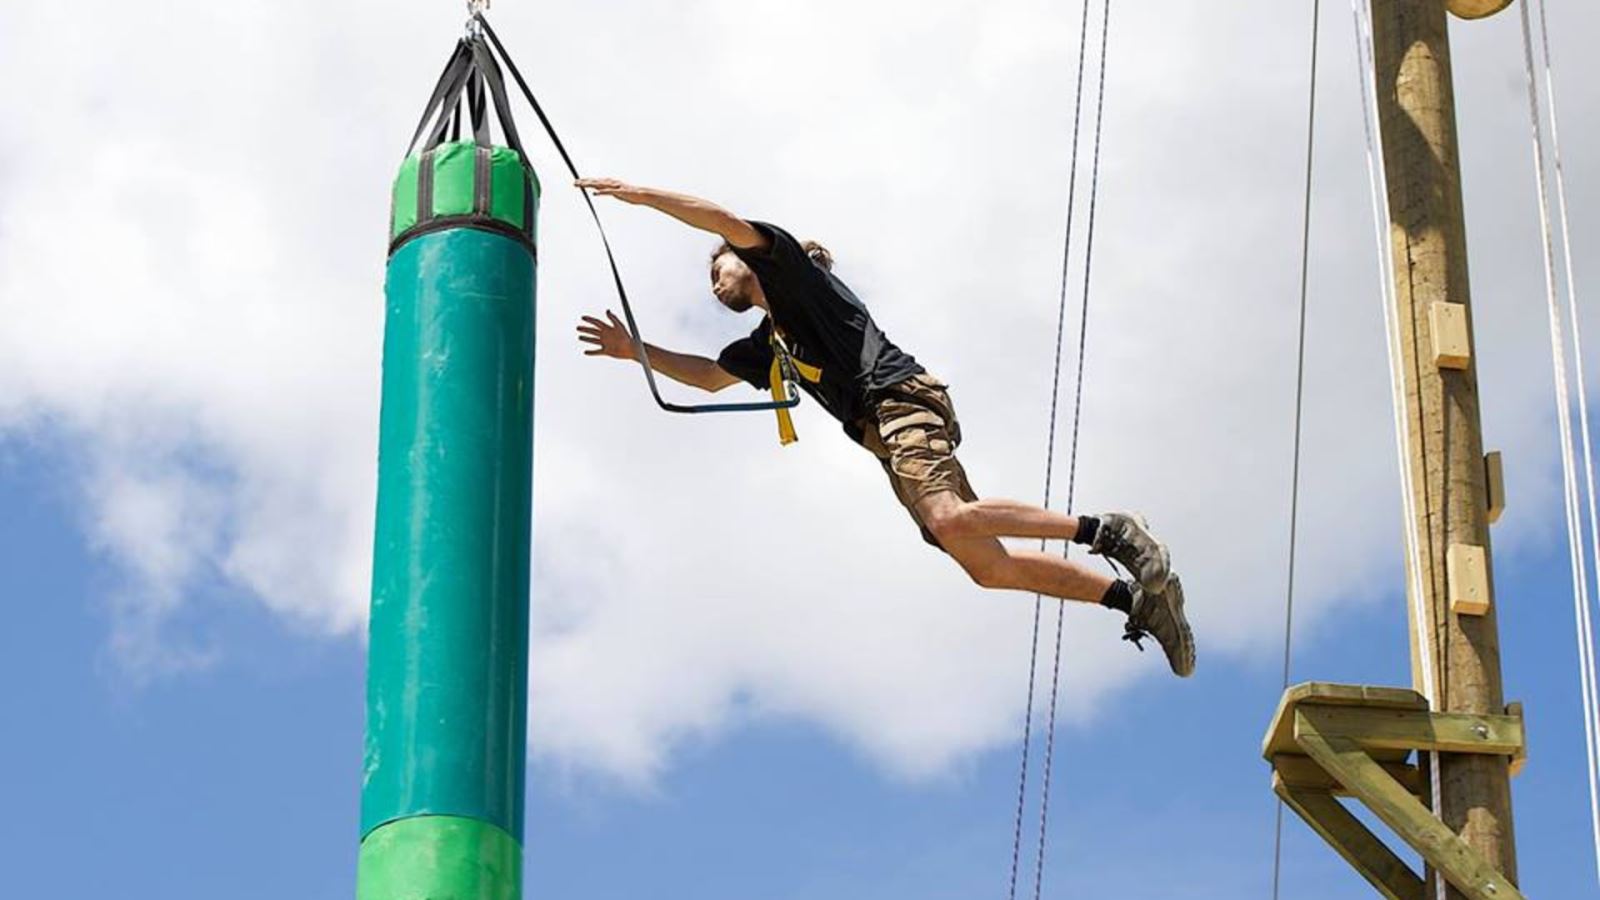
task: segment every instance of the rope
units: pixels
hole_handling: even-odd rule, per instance
[[[1309,269],[1309,251],[1311,224],[1320,1],[1313,0],[1310,45],[1310,67],[1307,104],[1306,153],[1303,206],[1296,377],[1287,576],[1281,690],[1286,691],[1290,681],[1301,459]],[[1274,840],[1272,896],[1275,900],[1279,897],[1282,853],[1282,833],[1284,804],[1280,798],[1276,805]]]
[[[1085,0],[1082,7],[1069,172],[1069,189],[1059,297],[1043,495],[1043,506],[1049,509],[1052,494],[1063,341],[1075,205],[1084,70],[1088,39],[1089,1]],[[1031,744],[1031,729],[1037,670],[1038,645],[1043,597],[1035,594],[1024,726],[1019,772],[1008,899],[1015,900],[1019,868]],[[1051,729],[1053,733],[1055,683],[1053,679]],[[1080,327],[1080,379],[1081,383],[1082,331]],[[1040,540],[1040,550],[1044,550],[1047,541]],[[1058,647],[1060,609],[1058,605]],[[1036,896],[1039,878],[1036,869]],[[1075,451],[1072,465],[1075,473]]]
[[[1086,351],[1086,341],[1097,203],[1109,34],[1110,0],[1104,0],[1103,9],[1093,154],[1085,248],[1085,261],[1080,306],[1079,339],[1076,371],[1072,437],[1069,455],[1067,509],[1073,509],[1080,433]],[[1052,775],[1065,603],[1058,600],[1045,757],[1042,782],[1034,898],[1040,900],[1045,857],[1051,780]],[[1070,541],[1064,546],[1063,557],[1070,556],[1071,545]]]
[[[1591,812],[1591,829],[1596,855],[1597,875],[1600,879],[1600,795],[1597,790],[1595,659],[1588,583],[1583,542],[1583,525],[1579,517],[1579,494],[1571,424],[1569,386],[1557,292],[1552,231],[1531,27],[1526,2],[1520,10],[1542,243],[1561,446],[1569,547],[1573,575],[1574,601],[1586,743]],[[1574,358],[1578,395],[1590,533],[1596,537],[1596,572],[1600,574],[1600,531],[1596,524],[1595,488],[1580,335],[1563,180],[1561,172],[1547,27],[1542,4],[1540,14],[1553,148],[1555,152],[1557,182],[1568,293],[1568,311],[1572,321]]]
[[[1081,16],[1070,158],[1066,224],[1059,295],[1044,485],[1044,507],[1049,508],[1051,501],[1068,291],[1083,106],[1084,69],[1087,55],[1090,4],[1085,0]],[[1103,11],[1092,168],[1085,256],[1085,266],[1079,328],[1072,438],[1068,474],[1067,509],[1073,508],[1082,406],[1088,304],[1103,117],[1110,0],[1105,0]],[[1057,600],[1055,636],[1035,867],[1034,899],[1039,900],[1042,890],[1059,691],[1064,614],[1064,604]],[[1036,683],[1042,596],[1036,593],[1030,650],[1030,662],[1008,897],[1015,900],[1018,879],[1030,749],[1032,717]],[[1071,553],[1069,541],[1063,556]],[[1041,540],[1041,551],[1047,543]]]
[[[1546,90],[1566,281],[1568,292],[1568,308],[1572,323],[1575,368],[1587,490],[1589,524],[1595,562],[1595,571],[1600,574],[1600,522],[1597,518],[1595,481],[1581,337],[1581,321],[1578,314],[1572,251],[1553,77],[1553,67],[1544,2],[1540,0],[1539,13],[1542,50],[1545,67]],[[1591,805],[1591,824],[1598,880],[1600,880],[1600,793],[1597,789],[1597,773],[1600,769],[1600,757],[1596,738],[1600,727],[1600,690],[1597,686],[1592,619],[1588,603],[1582,603],[1579,623],[1580,659],[1587,658],[1587,678],[1581,682],[1590,702],[1585,722]],[[1526,7],[1523,8],[1524,26],[1526,31]]]
[[[1425,696],[1434,710],[1440,706],[1430,633],[1431,628],[1420,555],[1425,542],[1415,510],[1415,497],[1411,472],[1411,445],[1409,431],[1410,399],[1403,388],[1402,362],[1403,356],[1396,295],[1393,226],[1389,218],[1387,177],[1382,164],[1382,140],[1375,80],[1376,66],[1371,22],[1363,13],[1364,0],[1352,0],[1359,54],[1358,66],[1363,94],[1363,121],[1376,236],[1381,267],[1380,299],[1385,327],[1394,425],[1401,486],[1405,544],[1410,584],[1411,608]],[[1441,788],[1438,753],[1429,752],[1430,791],[1433,810],[1441,809]],[[1446,882],[1435,875],[1434,884],[1437,898],[1445,900]]]

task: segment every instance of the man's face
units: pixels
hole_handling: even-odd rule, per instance
[[[744,262],[731,252],[724,252],[713,261],[711,271],[712,289],[718,300],[727,308],[737,313],[749,310],[752,306],[758,284],[754,274]]]

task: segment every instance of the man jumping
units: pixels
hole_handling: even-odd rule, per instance
[[[782,373],[796,373],[803,389],[842,424],[847,435],[877,456],[899,499],[922,530],[923,538],[952,557],[983,588],[1020,590],[1104,606],[1128,615],[1124,638],[1137,644],[1148,636],[1159,642],[1175,675],[1187,677],[1194,671],[1195,650],[1179,577],[1171,571],[1168,549],[1150,535],[1142,517],[1128,513],[1073,516],[1010,500],[978,498],[955,454],[962,435],[946,386],[886,338],[856,295],[832,271],[832,254],[814,242],[801,243],[783,229],[764,222],[747,221],[706,200],[607,179],[583,179],[577,186],[632,204],[650,207],[724,239],[709,259],[712,291],[723,305],[738,314],[757,307],[766,314],[752,334],[725,347],[716,360],[646,345],[648,362],[655,371],[684,384],[714,393],[741,381],[779,393]],[[1120,564],[1131,576],[1118,580],[1058,556],[1003,545],[1001,537],[1071,540]],[[623,323],[608,310],[606,320],[585,315],[577,330],[588,354],[635,361],[634,342]],[[780,437],[786,443],[794,438],[785,410],[779,412]]]

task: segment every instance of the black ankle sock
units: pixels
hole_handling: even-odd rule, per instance
[[[1132,588],[1127,581],[1117,580],[1111,585],[1099,602],[1102,606],[1130,614],[1133,600]]]
[[[1088,546],[1092,545],[1100,525],[1100,519],[1094,516],[1080,515],[1078,519],[1078,526],[1072,542]]]

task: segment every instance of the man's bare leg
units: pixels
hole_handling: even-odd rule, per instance
[[[1158,592],[1164,588],[1170,569],[1170,561],[1166,548],[1149,533],[1140,517],[1121,513],[1110,513],[1086,519],[1006,499],[977,499],[968,501],[953,492],[942,491],[924,499],[918,506],[918,517],[944,544],[963,539],[1014,537],[1073,540],[1079,543],[1092,544],[1091,552],[1103,554],[1123,565],[1149,590]]]
[[[982,499],[966,503],[954,497],[958,506],[948,511],[951,520],[950,527],[961,537],[1015,537],[1070,540],[1078,534],[1079,522],[1075,516],[1008,499]]]
[[[1021,520],[1051,526],[1043,517],[1028,518],[1031,509],[1008,501],[980,501],[968,503],[952,492],[940,492],[920,500],[915,507],[918,516],[945,549],[981,587],[1022,590],[1080,602],[1099,603],[1116,579],[1055,555],[1004,546],[995,536],[967,533],[962,517],[974,507],[988,503],[988,510],[1004,510],[1006,505],[1022,508]],[[1042,510],[1038,511],[1070,522],[1070,534],[1076,534],[1076,518]]]
[[[993,537],[941,539],[943,547],[981,587],[1025,591],[1080,602],[1099,604],[1116,580],[1109,576],[1055,555],[1029,550],[1009,548]]]
[[[995,537],[963,535],[961,517],[983,501],[965,502],[953,491],[940,491],[918,501],[914,509],[920,521],[977,584],[985,588],[1022,590],[1074,601],[1094,603],[1128,614],[1124,637],[1137,643],[1148,636],[1159,643],[1174,673],[1186,677],[1194,671],[1195,655],[1193,636],[1183,612],[1183,590],[1176,574],[1162,580],[1170,582],[1158,590],[1144,591],[1136,581],[1120,581],[1051,554],[1007,547]]]

